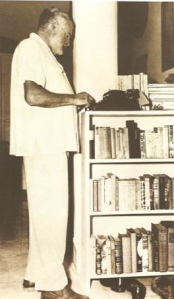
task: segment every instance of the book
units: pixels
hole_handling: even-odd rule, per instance
[[[159,191],[159,176],[153,175],[154,179],[153,182],[153,186],[154,202],[154,208],[155,210],[160,209],[160,201],[159,196],[160,198]]]
[[[109,238],[107,235],[106,240],[106,262],[107,274],[111,274],[111,243]]]
[[[101,157],[101,141],[99,137],[99,134],[100,128],[94,125],[93,124],[94,136],[94,158],[96,159],[100,159]]]
[[[101,147],[101,159],[110,159],[112,158],[111,141],[111,128],[109,127],[101,127],[99,133],[99,138],[101,142],[100,141]]]
[[[126,127],[128,128],[128,132],[129,146],[129,157],[132,158],[136,158],[136,154],[135,139],[135,122],[132,120],[127,120],[126,123]]]
[[[95,267],[96,271],[95,271],[97,275],[101,275],[102,274],[101,263],[101,250],[100,241],[97,235],[96,240],[96,260]]]
[[[174,158],[174,125],[169,125],[168,137],[169,141],[169,158]]]
[[[174,221],[161,221],[161,224],[167,228],[168,240],[168,271],[174,271]]]
[[[156,224],[152,223],[152,232],[154,235],[154,242],[155,246],[154,255],[154,260],[155,264],[154,267],[155,271],[166,272],[168,269],[168,250],[167,231],[166,227],[161,224],[162,223]]]
[[[137,272],[142,272],[142,236],[137,227],[135,230],[134,228],[134,230],[136,234],[136,241],[137,257]]]
[[[165,174],[164,175],[164,199],[163,206],[165,210],[170,209],[171,201],[170,195],[170,191],[172,183],[172,178]]]
[[[147,231],[142,227],[140,228],[138,228],[138,230],[141,234],[142,238],[142,272],[147,272],[148,270],[149,265],[148,256],[148,240]]]
[[[147,230],[148,247],[148,270],[149,272],[154,271],[154,240],[153,233],[151,231]]]
[[[115,132],[115,128],[111,128],[111,158],[116,159],[116,139]]]
[[[104,235],[98,235],[97,237],[97,241],[100,247],[101,251],[101,274],[107,274],[107,253],[106,238]]]
[[[147,210],[153,210],[154,208],[154,201],[153,184],[153,180],[154,180],[153,176],[148,174],[144,174],[143,177],[144,177],[145,187],[145,192],[146,202],[146,206]]]
[[[129,189],[129,179],[119,179],[118,183],[119,187],[118,186],[119,200],[119,211],[128,211],[129,209],[128,203]]]
[[[137,179],[136,182],[135,189],[136,187],[136,191],[135,198],[136,196],[135,201],[136,205],[135,209],[137,210],[141,210],[141,184],[140,179]]]
[[[130,236],[127,234],[120,234],[119,232],[118,236],[121,240],[122,251],[123,267],[123,273],[131,273],[132,271],[131,253],[131,243]]]
[[[110,240],[110,244],[111,256],[110,254],[111,258],[110,262],[111,264],[111,274],[115,274],[116,273],[116,269],[115,266],[116,268],[115,257],[115,240],[113,236],[111,235],[109,235],[108,238]]]
[[[115,273],[118,274],[122,274],[123,272],[123,267],[122,252],[122,243],[120,238],[119,237],[115,237],[117,238],[114,238],[115,242]]]
[[[94,180],[93,181],[93,211],[96,212],[98,211],[98,180],[96,179]]]
[[[123,158],[128,159],[129,159],[129,139],[128,132],[128,128],[124,127],[123,130]]]
[[[174,178],[171,178],[171,182],[169,194],[170,205],[170,209],[174,209]]]
[[[135,231],[131,228],[127,228],[127,230],[126,231],[129,236],[130,236],[131,240],[131,258],[132,268],[132,272],[135,273],[137,272],[137,236]]]
[[[110,181],[109,180],[110,188],[110,204],[109,211],[115,211],[116,209],[116,194],[117,196],[116,191],[116,176],[114,174],[110,173],[108,173],[107,176],[109,177]]]
[[[154,174],[153,177],[154,175],[154,180],[156,180],[157,186],[156,186],[158,189],[158,205],[157,203],[158,209],[164,209],[165,207],[164,199],[165,185],[165,174]]]
[[[146,157],[146,150],[145,135],[145,130],[140,130],[140,153],[141,159],[145,159]]]
[[[141,176],[139,177],[140,181],[140,185],[141,199],[141,206],[140,204],[141,210],[146,210],[146,204],[145,189],[145,181],[144,176]]]
[[[169,158],[169,137],[168,139],[169,133],[169,129],[167,125],[165,125],[163,129],[163,148],[164,158]]]

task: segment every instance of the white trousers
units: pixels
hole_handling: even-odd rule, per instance
[[[63,265],[63,261],[65,252],[68,214],[68,175],[67,156],[65,152],[57,155],[47,156],[42,156],[36,153],[33,157],[24,157],[24,163],[27,189],[29,212],[29,251],[28,262],[25,279],[34,282],[36,290],[54,291],[63,289],[67,283],[67,277]]]

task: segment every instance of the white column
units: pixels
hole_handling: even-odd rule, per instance
[[[97,101],[101,100],[104,93],[111,89],[117,89],[117,3],[114,1],[109,2],[77,1],[73,1],[73,18],[76,25],[74,45],[73,56],[73,67],[74,83],[76,91],[77,92],[85,91],[91,94]],[[89,282],[88,278],[89,274],[89,268],[87,264],[89,260],[87,256],[89,252],[89,227],[85,227],[89,221],[85,221],[87,218],[84,207],[85,194],[84,183],[85,172],[83,162],[81,159],[81,154],[75,155],[74,164],[74,189],[75,203],[74,240],[74,259],[69,270],[72,281],[72,287],[76,292],[89,295]]]
[[[101,100],[104,93],[111,89],[116,89],[117,83],[117,67],[118,69],[117,57],[117,2],[113,1],[96,2],[90,1],[73,1],[73,18],[76,25],[73,56],[74,83],[76,92],[86,91],[92,95],[97,101]]]

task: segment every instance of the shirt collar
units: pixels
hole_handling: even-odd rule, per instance
[[[38,41],[41,45],[45,47],[45,48],[48,52],[52,52],[51,51],[47,44],[46,43],[40,36],[35,33],[31,33],[29,37],[33,39]]]

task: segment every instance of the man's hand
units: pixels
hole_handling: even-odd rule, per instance
[[[83,106],[88,107],[94,104],[95,103],[95,99],[90,95],[86,92],[81,92],[79,93],[74,95],[74,98],[77,106]]]

